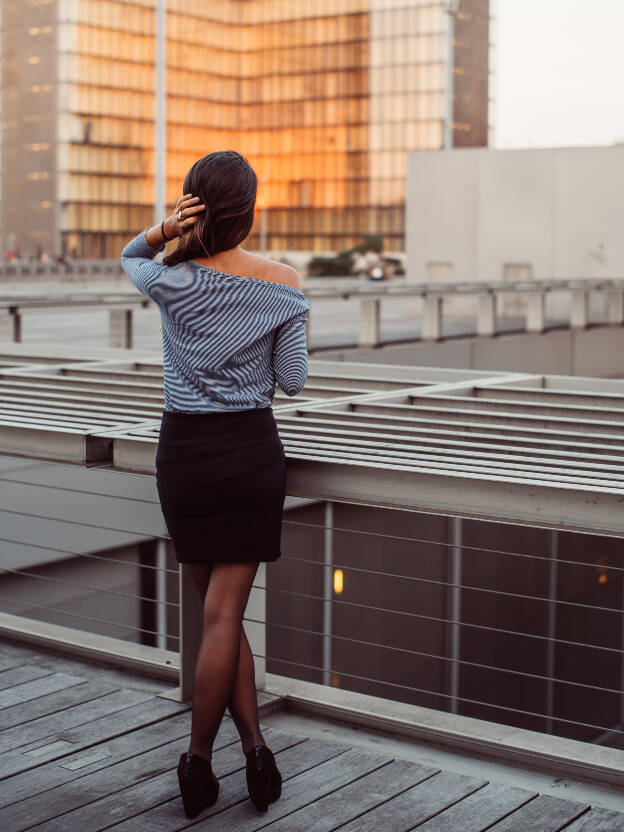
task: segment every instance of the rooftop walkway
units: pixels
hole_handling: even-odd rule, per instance
[[[282,796],[264,816],[257,813],[247,796],[244,759],[233,721],[225,715],[214,748],[214,768],[221,786],[218,802],[191,822],[183,814],[175,770],[179,754],[188,747],[191,714],[188,704],[178,702],[161,681],[79,661],[5,641],[0,645],[0,816],[4,832],[23,830],[119,830],[124,832],[186,829],[252,832],[259,829],[316,832],[335,830],[406,832],[415,828],[427,832],[479,832],[486,829],[496,832],[618,832],[624,829],[624,813],[617,810],[622,793],[460,756],[392,736],[286,712],[278,698],[261,692],[261,725],[265,739],[274,751],[284,777]]]

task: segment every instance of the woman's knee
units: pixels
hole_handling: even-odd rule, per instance
[[[228,622],[241,625],[253,580],[258,564],[237,564],[218,564],[214,566],[204,600],[203,611],[205,625]]]
[[[204,626],[229,623],[234,624],[242,624],[242,621],[246,604],[232,603],[217,599],[210,599],[207,593],[204,603],[203,612]]]

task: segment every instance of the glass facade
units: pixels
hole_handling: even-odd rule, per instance
[[[186,171],[198,157],[218,149],[235,148],[245,155],[257,171],[260,183],[256,221],[246,247],[279,250],[338,250],[357,244],[365,233],[383,233],[386,250],[403,250],[407,151],[441,146],[445,103],[446,15],[439,0],[198,0],[166,0],[166,117],[167,203],[174,206]],[[53,13],[55,53],[46,55],[56,94],[55,136],[49,137],[43,129],[39,141],[55,145],[54,184],[58,208],[55,213],[57,247],[87,257],[116,257],[129,236],[154,222],[156,0],[51,0],[46,4]],[[487,145],[489,0],[463,0],[455,25],[455,144]],[[20,0],[26,30],[40,14],[31,5],[47,0]],[[4,8],[16,0],[2,0]]]

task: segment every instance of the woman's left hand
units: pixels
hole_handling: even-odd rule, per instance
[[[190,229],[194,225],[197,220],[197,215],[207,207],[203,204],[199,204],[199,197],[195,197],[190,194],[185,194],[178,201],[172,214],[164,222],[165,233],[169,239],[180,236]]]

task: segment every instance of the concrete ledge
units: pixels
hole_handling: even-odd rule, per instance
[[[87,662],[91,661],[142,674],[173,681],[179,681],[179,653],[138,644],[111,637],[91,633],[7,613],[0,613],[0,634],[12,639],[54,650],[56,653],[76,656]]]
[[[551,774],[571,776],[579,780],[624,786],[624,751],[426,708],[267,673],[265,691],[282,698],[282,706],[286,709],[304,713],[317,714],[429,743],[465,755],[498,761]]]
[[[328,360],[393,364],[488,371],[492,370],[501,371],[600,377],[622,377],[624,373],[624,356],[621,349],[624,327],[616,325],[592,325],[585,329],[556,328],[540,333],[500,333],[490,337],[469,336],[448,338],[437,342],[430,342],[415,340],[409,343],[385,343],[377,347],[336,347],[310,350],[310,357]]]

